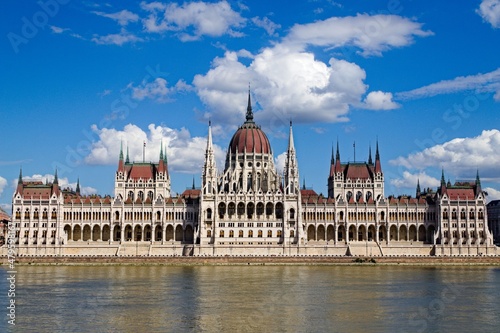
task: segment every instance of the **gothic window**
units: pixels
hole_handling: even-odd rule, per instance
[[[39,218],[39,214],[38,209],[35,209],[33,219],[38,219]]]
[[[53,208],[51,215],[51,219],[56,219],[57,217],[57,213],[55,208]]]
[[[291,230],[290,233],[290,237],[294,237],[294,230]]]
[[[245,206],[241,201],[240,203],[238,203],[237,211],[237,215],[240,216],[244,214]]]
[[[219,236],[220,238],[224,238],[224,230],[220,230]]]
[[[460,218],[462,219],[466,219],[466,212],[464,207],[461,211]]]
[[[156,220],[159,221],[161,220],[161,213],[162,212],[158,211],[156,213]]]
[[[253,178],[251,173],[249,173],[247,179],[247,191],[252,190],[253,190]]]
[[[148,197],[152,202],[153,198],[153,192],[152,191],[148,191]]]
[[[258,230],[258,237],[261,238],[262,238],[263,232],[262,234],[262,230]]]
[[[48,219],[48,213],[46,208],[45,207],[42,213],[42,219]]]
[[[290,219],[292,219],[292,221],[295,217],[294,214],[295,216],[295,211],[292,207],[290,210]]]
[[[134,192],[133,191],[129,191],[128,194],[128,198],[132,200],[133,202],[134,198]]]
[[[16,211],[15,218],[17,220],[21,219],[21,213],[19,207]]]
[[[207,230],[207,237],[211,237],[211,230]]]
[[[232,230],[229,231],[229,236],[230,238],[234,237],[234,231]]]
[[[449,217],[447,209],[444,209],[443,214],[443,219],[448,219]]]
[[[362,192],[358,191],[356,194],[356,202],[360,202],[359,201],[362,197]]]
[[[247,216],[248,218],[252,218],[254,213],[254,204],[252,203],[248,203],[247,206]]]
[[[372,194],[369,190],[366,194],[366,201],[367,203],[372,196]]]
[[[455,208],[452,210],[452,219],[457,219],[457,212]]]
[[[118,221],[119,219],[119,215],[120,217],[119,211],[115,211],[115,220]]]
[[[271,238],[272,236],[272,230],[268,230],[268,232],[267,237]]]
[[[243,237],[243,230],[239,230],[238,238],[239,237]]]
[[[469,215],[469,219],[475,219],[475,214],[474,209],[471,208],[470,211]]]
[[[224,203],[220,203],[218,206],[218,210],[219,218],[222,219],[223,219],[226,211],[226,205]]]
[[[482,209],[479,209],[478,215],[478,219],[483,219],[484,217],[484,215]]]
[[[352,192],[350,191],[348,191],[346,195],[346,199],[348,203],[352,197]]]
[[[207,185],[207,193],[212,193],[212,185],[210,181],[209,181]]]
[[[269,216],[273,214],[273,204],[270,202],[269,201],[266,205],[266,215]]]
[[[281,229],[280,231],[279,229],[277,232],[277,237],[281,237],[282,233]]]
[[[209,221],[212,217],[212,211],[209,207],[207,210],[207,218]]]
[[[276,218],[279,219],[283,218],[283,207],[282,203],[278,203],[277,202],[275,211],[276,215]]]
[[[144,192],[143,191],[139,191],[138,196],[138,197],[142,202],[144,199]]]
[[[230,217],[234,215],[235,213],[235,205],[232,201],[230,204],[229,202],[228,209],[228,214]]]
[[[253,237],[253,230],[249,230],[248,233],[248,237],[251,238]]]
[[[263,203],[259,202],[257,205],[256,210],[256,214],[259,216],[263,214],[264,212],[264,207]]]

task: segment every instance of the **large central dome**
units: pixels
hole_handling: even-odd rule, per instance
[[[271,154],[271,147],[268,139],[266,135],[257,124],[253,121],[253,114],[251,104],[250,93],[248,99],[248,104],[245,123],[241,126],[240,126],[231,139],[229,146],[229,153],[244,153]]]

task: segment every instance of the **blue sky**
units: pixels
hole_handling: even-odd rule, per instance
[[[146,160],[157,161],[162,143],[166,146],[174,193],[191,186],[193,178],[199,187],[208,123],[211,119],[219,169],[233,132],[243,122],[249,83],[254,107],[255,119],[268,134],[280,172],[284,161],[289,121],[293,122],[301,180],[318,192],[325,193],[332,147],[338,139],[342,161],[366,161],[370,145],[373,153],[378,139],[385,180],[385,195],[414,194],[418,178],[422,187],[437,187],[442,168],[450,181],[475,179],[477,169],[490,199],[500,198],[500,130],[500,4],[498,0],[440,2],[430,1],[341,1],[321,0],[299,1],[225,1],[183,2],[42,0],[38,1],[1,1],[0,10],[5,15],[0,23],[0,125],[2,136],[0,143],[0,204],[8,210],[20,168],[25,178],[51,179],[56,167],[62,185],[74,187],[78,178],[86,194],[112,194],[121,141],[130,151],[131,159],[142,161],[142,143],[146,141]]]

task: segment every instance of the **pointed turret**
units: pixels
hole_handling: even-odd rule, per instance
[[[381,165],[380,160],[379,150],[378,143],[378,139],[376,145],[375,168],[375,173],[382,173]]]
[[[214,190],[213,191],[214,187],[217,183],[217,172],[215,161],[215,156],[213,147],[211,125],[211,121],[209,121],[207,143],[205,154],[205,160],[202,175],[202,187],[204,194],[209,195],[213,194]]]
[[[195,188],[195,179],[193,175],[192,186],[193,191]]]
[[[59,191],[58,176],[57,169],[56,167],[54,178],[54,180],[52,184],[52,193],[56,193],[54,194],[59,195]]]
[[[371,148],[371,144],[369,147],[369,152],[368,163],[369,165],[373,165],[372,157]]]
[[[475,184],[476,186],[476,196],[478,196],[482,191],[481,183],[478,170],[477,169],[476,178]]]
[[[123,144],[121,141],[120,150],[119,159],[118,172],[123,172],[124,170],[123,152]],[[128,153],[127,155],[127,160],[128,158]]]
[[[18,180],[16,192],[21,195],[23,194],[23,187],[22,172],[22,168],[21,166]]]
[[[127,150],[125,163],[128,164],[130,163],[129,156],[129,148],[127,144]]]
[[[342,170],[340,158],[339,146],[338,139],[337,142],[336,152],[335,165],[335,173],[342,172]]]
[[[419,178],[417,181],[416,194],[416,198],[419,198],[421,195],[421,190],[419,182]]]
[[[445,177],[444,173],[444,169],[442,169],[442,173],[440,183],[440,191],[439,191],[442,196],[445,192],[446,194],[446,189],[447,189]]]
[[[251,99],[250,90],[249,88],[248,95],[248,103],[246,115],[246,122],[253,122],[253,113],[251,103]]]
[[[335,165],[334,152],[333,143],[332,145],[331,160],[330,169],[329,178],[334,177],[335,173]]]
[[[76,190],[75,191],[78,196],[80,196],[80,188],[79,177],[77,180]]]

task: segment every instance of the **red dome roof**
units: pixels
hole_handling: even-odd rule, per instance
[[[230,153],[244,153],[246,149],[246,153],[269,154],[271,153],[271,147],[268,139],[264,132],[258,127],[255,123],[247,121],[236,131],[231,140],[229,146]]]

